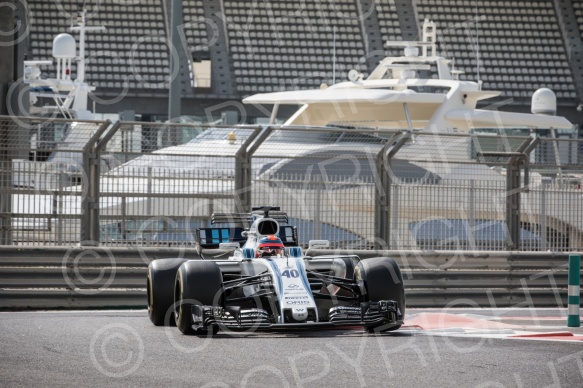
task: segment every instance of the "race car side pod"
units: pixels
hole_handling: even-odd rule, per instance
[[[569,258],[568,287],[568,316],[567,323],[568,327],[580,327],[580,277],[580,255],[570,255]]]

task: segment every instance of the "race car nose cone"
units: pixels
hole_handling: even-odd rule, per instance
[[[294,320],[299,321],[303,321],[307,319],[308,315],[307,309],[305,308],[293,308],[292,311],[292,316]]]

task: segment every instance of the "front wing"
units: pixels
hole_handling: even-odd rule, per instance
[[[402,325],[403,321],[399,319],[401,315],[397,302],[389,300],[361,303],[359,307],[338,306],[330,309],[328,320],[322,322],[280,323],[274,322],[266,311],[261,309],[253,309],[243,310],[238,307],[230,306],[226,307],[193,305],[191,310],[193,321],[193,330],[206,330],[212,327],[217,327],[233,331],[264,330],[315,330],[342,327],[361,326],[370,328],[381,326],[383,331]]]

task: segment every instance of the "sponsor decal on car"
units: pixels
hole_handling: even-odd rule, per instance
[[[296,290],[288,291],[290,290],[285,290],[284,294],[287,295],[305,295],[307,294],[305,290],[303,290],[299,289],[301,290]]]
[[[291,300],[286,302],[286,305],[306,305],[310,304],[310,301],[306,300]]]

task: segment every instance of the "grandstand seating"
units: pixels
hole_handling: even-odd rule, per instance
[[[575,16],[576,16],[580,34],[583,39],[583,2],[573,1],[572,4],[575,12]]]
[[[207,28],[202,0],[183,0],[183,10],[184,30],[187,40],[188,45],[192,54],[195,59],[209,59]]]
[[[218,26],[220,34],[227,33],[229,62],[240,96],[261,92],[313,88],[332,81],[332,65],[333,29],[336,28],[336,82],[346,79],[347,72],[354,67],[367,75],[365,43],[365,23],[361,23],[358,0],[329,0],[307,1],[274,0],[266,1],[222,0],[225,26]],[[524,103],[538,87],[551,87],[561,102],[576,99],[576,90],[552,0],[521,1],[429,0],[415,0],[419,26],[427,18],[437,22],[439,50],[445,56],[455,58],[456,68],[466,71],[460,79],[476,80],[475,22],[476,4],[479,16],[480,75],[486,89],[503,91],[503,95]],[[146,0],[123,2],[116,0],[102,0],[88,6],[91,14],[89,25],[105,25],[108,31],[87,34],[87,52],[89,56],[87,78],[102,91],[123,88],[127,79],[130,94],[139,94],[145,91],[166,93],[169,67],[165,0]],[[83,6],[83,0],[30,0],[30,43],[29,59],[50,59],[53,36],[66,31]],[[207,46],[212,37],[207,36],[208,25],[203,0],[183,0],[185,36],[193,59],[213,59]],[[404,26],[400,26],[395,0],[373,0],[376,5],[379,32],[383,41],[401,40]],[[583,37],[583,2],[573,1],[580,30]],[[401,49],[389,49],[387,55],[397,55]]]
[[[391,41],[402,40],[399,21],[394,0],[376,0],[376,8],[381,35],[383,42]],[[402,49],[389,49],[391,48],[385,50],[387,56],[391,56],[402,55]]]
[[[484,89],[504,91],[504,97],[523,98],[530,97],[535,90],[542,87],[548,87],[554,90],[559,98],[576,98],[575,86],[565,52],[564,45],[551,0],[525,1],[510,2],[499,0],[477,2],[479,9],[475,9],[476,2],[467,0],[417,0],[416,4],[420,21],[428,18],[436,22],[439,34],[438,39],[443,56],[454,57],[457,68],[466,72],[459,78],[476,80],[476,30],[479,37],[480,77],[484,82]],[[476,14],[480,15],[478,31],[475,24]]]
[[[293,2],[281,0],[266,2],[253,2],[224,0],[230,47],[238,89],[241,94],[318,87],[322,82],[331,83],[333,78],[333,50],[334,28],[336,28],[336,72],[337,80],[346,78],[346,74],[351,68],[367,71],[364,59],[363,37],[355,0],[344,0],[313,2]]]

